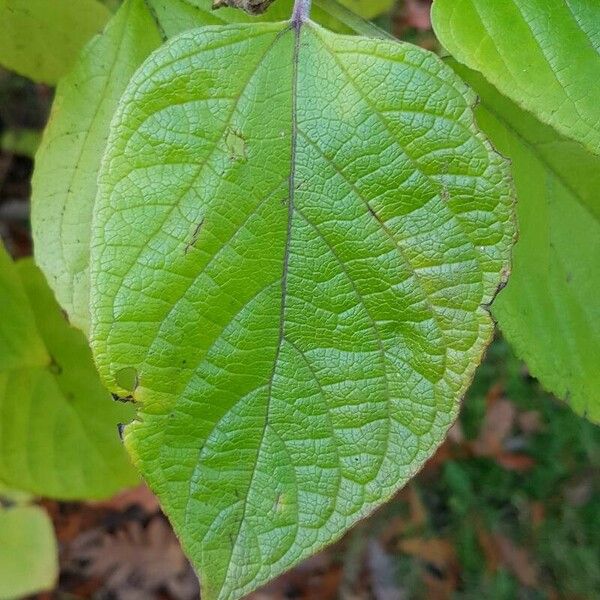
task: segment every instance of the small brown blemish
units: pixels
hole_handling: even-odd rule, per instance
[[[225,138],[225,144],[231,161],[237,161],[245,163],[247,161],[246,144],[244,137],[240,132],[230,127],[227,131]]]
[[[284,506],[284,494],[280,493],[279,493],[276,498],[273,506],[273,510],[276,514],[277,513],[281,512]]]
[[[202,227],[204,223],[205,219],[203,216],[202,218],[196,226],[192,234],[190,241],[186,244],[184,253],[187,254],[191,248],[195,245],[198,240]]]
[[[123,403],[135,403],[135,399],[131,395],[125,396],[119,396],[118,394],[112,393],[111,395],[114,401],[120,402]]]
[[[54,375],[59,375],[61,374],[63,370],[61,365],[57,362],[53,356],[50,357],[50,362],[48,366],[48,370]]]

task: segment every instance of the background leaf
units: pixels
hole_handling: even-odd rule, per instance
[[[38,334],[33,315],[27,296],[18,273],[13,265],[12,260],[0,243],[0,297],[2,301],[3,313],[11,318],[3,318],[0,323],[0,371],[5,371],[26,366],[49,363],[49,357],[42,341]]]
[[[58,575],[58,549],[51,521],[43,509],[35,506],[18,506],[10,508],[0,508],[0,600],[10,600],[53,588]]]
[[[539,378],[545,387],[570,403],[574,410],[596,422],[600,422],[600,371],[597,366],[600,353],[600,305],[595,299],[600,296],[600,275],[597,265],[600,254],[600,158],[588,152],[584,147],[561,136],[500,94],[478,74],[452,61],[452,66],[480,95],[481,103],[477,110],[477,121],[500,151],[512,160],[513,174],[519,198],[517,208],[520,232],[513,259],[513,272],[506,289],[500,293],[492,309],[502,330],[517,352],[527,363],[532,374]]]
[[[205,599],[240,597],[336,538],[389,497],[414,474],[444,437],[494,327],[486,308],[504,274],[513,237],[512,198],[507,165],[475,128],[470,108],[476,97],[434,55],[407,44],[335,35],[314,25],[303,27],[301,39],[281,23],[202,28],[178,37],[150,57],[125,92],[113,124],[101,173],[93,223],[91,282],[92,343],[102,375],[116,391],[123,372],[135,369],[137,386],[132,393],[140,403],[139,419],[125,429],[127,446],[167,512],[201,575]]]
[[[355,13],[366,19],[370,19],[390,10],[391,10],[395,3],[395,0],[339,0],[340,3],[344,5]]]
[[[66,323],[42,275],[30,260],[22,260],[13,266],[4,249],[0,249],[2,268],[0,272],[0,291],[6,292],[5,280],[18,289],[16,296],[0,297],[5,316],[0,323],[0,338],[19,338],[21,333],[32,342],[30,355],[24,355],[21,363],[4,360],[12,349],[0,346],[0,478],[7,486],[39,495],[66,499],[107,497],[124,487],[135,483],[137,478],[117,437],[117,424],[131,418],[132,409],[114,402],[99,381],[85,337]],[[10,298],[18,298],[21,304],[17,305]]]
[[[0,0],[0,64],[7,68],[36,81],[53,84],[66,74],[75,62],[81,49],[91,37],[102,29],[110,15],[106,7],[96,0],[5,0]]]
[[[507,0],[502,2],[485,0],[435,0],[432,13],[434,29],[441,42],[458,61],[480,72],[505,95],[563,134],[583,143],[592,152],[600,155],[600,103],[595,89],[600,78],[600,3],[593,0]]]
[[[84,51],[75,69],[58,86],[51,116],[37,157],[32,186],[32,224],[36,259],[73,325],[86,331],[88,327],[89,271],[89,240],[93,201],[96,193],[96,179],[108,132],[108,127],[118,101],[133,73],[151,51],[160,46],[161,38],[157,26],[148,9],[144,0],[127,0],[101,36],[94,39]]]

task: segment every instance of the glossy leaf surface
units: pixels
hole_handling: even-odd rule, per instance
[[[435,55],[406,44],[335,35],[311,23],[297,32],[285,23],[208,27],[178,37],[149,58],[127,89],[113,123],[99,182],[92,236],[91,289],[92,343],[101,374],[113,389],[132,394],[140,404],[138,419],[126,428],[126,445],[163,505],[201,577],[204,599],[237,599],[342,535],[351,525],[386,500],[415,473],[444,437],[494,327],[486,307],[505,275],[514,232],[508,166],[475,128],[471,108],[475,97]]]
[[[27,259],[14,264],[0,247],[0,302],[3,308],[3,318],[0,322],[0,339],[28,340],[29,348],[19,348],[17,353],[12,346],[0,345],[0,480],[10,487],[43,496],[66,499],[106,497],[126,486],[135,483],[137,478],[118,438],[116,425],[131,418],[132,409],[114,402],[99,380],[84,336],[67,324],[39,270]]]
[[[0,0],[0,65],[36,81],[53,84],[66,74],[75,62],[82,47],[88,42],[90,38],[102,29],[110,15],[106,7],[96,0]]]
[[[507,288],[500,293],[493,307],[493,312],[503,332],[530,369],[546,388],[570,403],[574,410],[596,422],[600,422],[600,370],[597,365],[600,354],[600,305],[596,300],[600,295],[600,273],[597,266],[600,253],[600,159],[575,142],[566,139],[500,94],[478,74],[454,63],[454,67],[480,95],[481,103],[477,110],[478,122],[500,151],[511,159],[518,198],[519,241],[515,248],[512,275]]]
[[[58,549],[51,520],[43,509],[35,506],[16,506],[9,508],[0,507],[0,600],[12,600],[53,588],[58,576]]]
[[[600,3],[595,0],[435,0],[432,13],[435,32],[440,40],[458,61],[480,72],[504,94],[521,106],[532,112],[543,122],[551,125],[561,133],[581,142],[594,153],[600,154],[600,103],[598,99],[597,84],[600,79]]]

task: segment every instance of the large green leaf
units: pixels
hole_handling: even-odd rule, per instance
[[[37,156],[33,182],[32,205],[32,222],[36,259],[72,324],[87,332],[89,325],[89,244],[93,202],[96,195],[96,180],[110,122],[119,99],[134,72],[149,54],[162,43],[160,34],[169,37],[201,25],[230,23],[235,20],[248,21],[249,17],[242,12],[234,9],[210,10],[211,0],[127,0],[102,35],[94,39],[84,51],[75,69],[59,84],[50,120]],[[291,14],[291,0],[283,0],[272,7],[267,16],[286,18]],[[334,21],[323,9],[319,15],[330,24]]]
[[[500,94],[478,74],[452,62],[454,69],[470,83],[482,98],[477,111],[477,120],[499,150],[512,159],[513,172],[519,198],[518,209],[520,236],[513,258],[513,273],[508,285],[495,302],[493,312],[502,330],[521,357],[525,359],[531,371],[548,389],[569,402],[573,408],[596,422],[600,422],[600,370],[597,365],[600,354],[600,305],[595,299],[600,296],[600,272],[597,267],[600,254],[600,158],[588,152],[584,147],[561,136]]]
[[[435,0],[432,13],[435,31],[441,41],[457,60],[480,72],[504,94],[564,134],[581,142],[594,152],[600,155],[600,103],[598,99],[597,84],[600,79],[600,2],[592,0]]]
[[[35,506],[18,506],[10,508],[0,508],[0,600],[13,600],[52,588],[58,576],[58,549],[51,521],[43,509]]]
[[[236,599],[333,540],[388,498],[414,474],[444,437],[494,328],[486,307],[505,274],[513,238],[512,199],[507,165],[475,128],[471,108],[476,96],[433,54],[406,44],[335,35],[310,22],[298,31],[285,23],[209,27],[180,36],[153,55],[137,73],[125,93],[112,127],[99,181],[92,236],[91,287],[92,344],[102,376],[116,392],[133,394],[140,405],[138,419],[125,429],[127,447],[163,505],[201,577],[204,599]]]
[[[93,35],[100,31],[110,16],[108,9],[96,0],[0,0],[0,64],[8,68],[37,81],[53,84],[66,74],[75,62],[81,49]]]
[[[19,261],[15,266],[0,246],[0,302],[3,308],[3,317],[0,323],[0,340],[15,340],[22,337],[30,343],[29,354],[22,349],[16,354],[12,345],[0,345],[0,480],[8,486],[44,496],[68,499],[108,496],[127,485],[134,484],[137,478],[117,436],[117,423],[131,419],[132,409],[114,402],[99,380],[84,336],[67,324],[40,272],[30,260]]]

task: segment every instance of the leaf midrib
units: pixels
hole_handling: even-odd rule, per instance
[[[294,32],[294,40],[292,62],[292,86],[290,170],[288,180],[288,193],[286,234],[281,281],[281,296],[277,345],[267,389],[267,400],[264,421],[256,454],[255,462],[243,505],[242,514],[238,524],[235,540],[231,547],[231,553],[225,577],[225,581],[229,580],[231,568],[233,564],[232,558],[245,520],[248,503],[248,496],[253,487],[259,459],[270,422],[273,385],[285,336],[286,315],[290,253],[291,247],[296,186],[298,130],[298,84],[300,45],[303,22],[299,22],[285,29],[277,36],[276,41],[290,30]],[[269,53],[275,44],[268,49]]]

